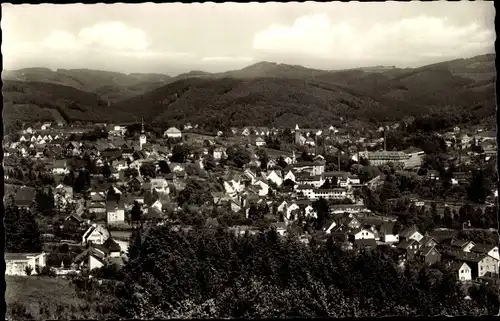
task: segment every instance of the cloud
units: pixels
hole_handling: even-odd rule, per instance
[[[210,56],[208,57],[203,57],[200,61],[207,62],[250,62],[254,60],[252,57],[243,57],[221,56]]]
[[[138,52],[145,51],[149,48],[151,43],[146,34],[143,30],[136,28],[130,27],[121,22],[104,22],[96,24],[93,26],[81,29],[78,35],[78,39],[85,45],[93,46],[97,45],[100,47],[113,50],[128,51],[134,51]]]
[[[463,25],[454,25],[445,17],[439,18],[422,15],[397,21],[379,23],[366,30],[360,28],[351,22],[341,21],[333,24],[327,14],[314,14],[297,18],[292,25],[273,25],[254,34],[253,45],[254,49],[267,53],[282,54],[286,53],[304,55],[323,59],[328,58],[356,59],[369,57],[402,59],[409,58],[409,60],[421,57],[445,57],[465,55],[473,48],[477,50],[493,50],[495,33],[489,29],[485,29],[474,23]]]

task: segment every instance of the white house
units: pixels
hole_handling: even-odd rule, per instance
[[[306,217],[312,217],[317,218],[317,213],[311,205],[309,205],[305,207],[304,212]]]
[[[4,257],[6,265],[5,275],[9,275],[26,276],[26,268],[29,267],[32,269],[32,273],[35,274],[35,269],[37,265],[41,268],[46,267],[46,253],[5,253]]]
[[[181,138],[182,136],[182,132],[178,129],[174,127],[171,127],[164,132],[164,136],[168,137],[169,138]]]
[[[385,243],[390,243],[390,244],[399,242],[399,236],[397,233],[393,233],[394,223],[392,222],[388,222],[383,224],[382,225],[379,232],[380,240]]]
[[[220,147],[216,147],[213,152],[213,156],[215,160],[219,160],[225,157],[225,152],[224,148]]]
[[[464,262],[457,262],[452,265],[452,269],[457,273],[458,280],[463,281],[471,281],[472,279],[472,272],[470,267]]]
[[[277,185],[278,187],[282,185],[283,181],[283,180],[280,173],[274,170],[273,170],[269,172],[268,171],[266,179],[269,180]]]
[[[51,123],[45,123],[41,126],[41,130],[47,130],[51,127]]]
[[[415,227],[410,227],[400,233],[400,238],[403,240],[408,240],[412,239],[418,242],[424,237],[422,234],[417,231]]]
[[[265,146],[266,144],[265,140],[260,137],[259,136],[256,140],[255,144],[257,145],[255,146],[262,147],[260,146]]]
[[[168,194],[170,193],[170,189],[167,181],[163,178],[153,178],[155,179],[151,179],[151,187],[153,191],[154,189],[157,193],[164,194]]]
[[[294,173],[290,170],[285,174],[284,178],[283,176],[283,181],[287,181],[285,180],[290,179],[291,181],[296,182],[296,177]]]
[[[324,229],[326,234],[331,234],[331,232],[337,225],[337,224],[334,220],[330,220],[332,221],[327,222],[325,226],[327,226]]]
[[[101,224],[94,224],[86,231],[82,237],[82,243],[83,245],[88,244],[90,241],[94,244],[104,244],[104,243],[110,236],[109,231]]]
[[[278,213],[282,212],[285,212],[287,207],[287,203],[288,202],[284,201],[277,207],[277,211]]]
[[[288,205],[286,209],[286,219],[288,220],[290,219],[291,215],[292,212],[299,209],[300,207],[295,203],[291,203],[293,204]]]
[[[53,164],[52,171],[53,174],[58,175],[64,175],[69,173],[69,171],[66,166],[66,160],[55,160]]]
[[[362,239],[374,239],[376,238],[374,232],[368,229],[364,228],[360,228],[360,229],[355,230],[350,233],[351,237],[355,240]]]
[[[106,204],[107,214],[107,223],[110,224],[114,224],[121,223],[125,222],[125,215],[124,202],[122,201],[117,201],[119,202],[111,201],[113,202],[109,202]]]
[[[268,195],[269,189],[269,185],[260,179],[258,179],[252,184],[255,185],[256,185],[260,187],[258,195],[260,196],[264,196]]]

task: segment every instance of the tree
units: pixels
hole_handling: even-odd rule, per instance
[[[174,146],[172,150],[172,154],[171,159],[170,157],[171,162],[180,163],[185,163],[188,157],[190,152],[189,147],[185,144],[178,144]]]
[[[316,230],[320,230],[323,226],[330,216],[329,207],[328,201],[321,197],[316,201],[314,202],[312,206],[315,211],[317,214],[316,226]]]
[[[159,165],[160,172],[163,174],[170,174],[171,172],[170,168],[167,162],[163,160],[160,160],[158,165]]]
[[[313,156],[312,156],[307,153],[308,152],[304,150],[301,155],[300,159],[304,162],[312,162],[313,160]]]
[[[369,181],[379,175],[379,171],[377,167],[373,166],[364,166],[359,170],[359,174],[358,175],[360,179],[361,183],[365,183]]]
[[[250,154],[245,148],[237,146],[238,147],[230,146],[227,150],[226,152],[228,161],[232,162],[236,166],[240,168],[243,168],[243,166],[249,163],[251,159]]]
[[[280,156],[277,161],[277,166],[281,167],[283,169],[287,167],[288,167],[288,163],[286,163],[285,159],[282,157],[284,156]]]
[[[50,217],[53,216],[55,211],[54,196],[51,188],[47,188],[47,189],[42,188],[37,190],[35,197],[36,208],[36,212],[41,215],[46,217]]]
[[[258,157],[261,164],[261,166],[260,164],[261,169],[267,169],[267,164],[269,160],[269,158],[265,150],[263,149],[258,149],[256,153],[257,157]]]
[[[142,176],[147,176],[153,178],[157,177],[156,176],[156,168],[154,164],[149,162],[147,163],[143,163],[140,168],[140,172]]]
[[[107,179],[111,176],[112,173],[111,168],[107,162],[103,165],[102,169],[102,173],[104,178]]]
[[[209,154],[204,157],[203,164],[204,167],[207,171],[211,171],[216,168],[216,163],[214,157],[210,154]]]
[[[25,268],[25,272],[27,276],[30,276],[33,270],[33,268],[29,265],[28,264]]]
[[[35,253],[42,251],[42,244],[37,222],[29,211],[19,209],[17,206],[7,206],[5,209],[5,222],[4,220],[6,235],[6,243],[5,248],[6,252]]]
[[[133,206],[131,210],[131,220],[134,222],[138,222],[141,220],[142,212],[141,207],[139,203],[135,201]]]
[[[470,200],[477,203],[484,204],[489,191],[490,182],[485,176],[483,170],[478,170],[473,173],[473,177],[471,182],[467,191],[469,199]]]

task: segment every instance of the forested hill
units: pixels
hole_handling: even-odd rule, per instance
[[[389,76],[382,73],[366,73],[362,71],[348,71],[327,75],[313,79],[297,79],[282,77],[262,77],[241,79],[233,78],[192,78],[180,80],[129,100],[123,101],[115,105],[116,110],[126,113],[134,113],[137,109],[150,120],[169,120],[175,122],[192,122],[200,124],[211,124],[222,121],[224,126],[262,125],[261,126],[327,125],[340,118],[355,119],[372,122],[391,120],[399,120],[407,116],[415,116],[431,114],[446,115],[474,114],[478,119],[491,118],[495,112],[495,102],[494,79],[487,81],[476,81],[456,75],[440,65],[427,68],[420,68]]]
[[[33,118],[49,117],[45,111],[48,101],[62,110],[70,109],[67,119],[98,121],[109,119],[126,122],[136,120],[143,113],[148,121],[167,121],[173,123],[191,122],[219,127],[253,125],[270,126],[327,125],[340,117],[372,122],[400,119],[407,116],[434,115],[441,117],[453,116],[459,122],[491,120],[495,113],[495,54],[445,62],[413,69],[371,67],[339,71],[331,71],[312,69],[301,66],[262,62],[238,70],[215,74],[199,71],[193,71],[174,77],[158,74],[125,74],[88,70],[59,70],[55,72],[41,68],[33,68],[4,73],[3,79],[18,79],[18,83],[5,81],[4,96],[16,96],[15,101],[8,97],[6,120],[10,115],[26,114],[26,95],[30,96],[29,109]],[[72,103],[87,112],[82,113],[72,112],[67,99],[70,91]],[[42,95],[35,95],[41,88],[45,91]],[[18,90],[19,85],[25,89]],[[13,88],[9,83],[16,84]]]
[[[127,74],[115,72],[85,69],[60,69],[53,71],[47,68],[27,68],[18,70],[6,70],[2,72],[2,80],[9,80],[29,82],[38,82],[69,86],[82,91],[97,93],[104,100],[112,102],[132,97],[162,86],[170,82],[170,76],[163,74],[147,74],[137,73]]]

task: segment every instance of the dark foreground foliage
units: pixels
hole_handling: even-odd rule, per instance
[[[426,267],[415,264],[405,268],[398,267],[392,258],[390,248],[381,247],[373,251],[357,253],[343,251],[333,242],[320,243],[313,239],[309,245],[302,244],[293,236],[281,239],[274,230],[253,236],[235,237],[222,230],[194,230],[190,232],[172,232],[168,226],[146,229],[133,236],[129,261],[121,271],[109,268],[98,274],[102,281],[79,279],[73,281],[79,295],[87,300],[88,304],[107,316],[114,318],[175,318],[238,317],[253,318],[276,317],[320,317],[410,315],[477,315],[498,312],[498,298],[486,287],[474,287],[467,293],[461,285],[456,283],[456,277],[444,267]],[[471,300],[463,299],[470,294]]]

